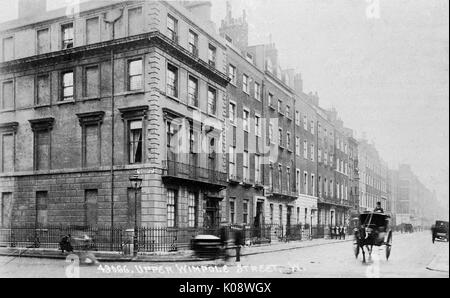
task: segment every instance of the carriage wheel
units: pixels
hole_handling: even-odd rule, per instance
[[[391,252],[392,242],[392,231],[389,231],[389,232],[386,244],[385,243],[386,247],[386,260],[388,260]]]

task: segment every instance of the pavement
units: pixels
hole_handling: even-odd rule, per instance
[[[435,255],[431,262],[428,264],[427,269],[432,271],[445,272],[449,273],[449,255],[448,251],[446,252],[441,252]],[[436,242],[437,244],[440,242]]]
[[[195,256],[193,251],[189,250],[182,250],[177,252],[138,253],[136,257],[125,255],[119,252],[97,251],[91,252],[99,262],[184,262],[196,262],[209,260]],[[254,245],[250,246],[245,246],[241,248],[241,256],[248,256],[260,254],[265,254],[293,250],[306,247],[311,247],[327,245],[344,242],[352,241],[351,237],[345,240],[327,239],[319,239],[283,242],[277,242],[269,244]],[[68,254],[62,254],[60,250],[40,248],[12,248],[0,247],[0,256],[17,257],[45,258],[50,259],[66,259]],[[229,257],[235,257],[235,249],[229,249]],[[75,251],[75,253],[82,254],[86,252],[80,251]]]

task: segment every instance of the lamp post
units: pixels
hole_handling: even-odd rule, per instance
[[[137,195],[142,183],[142,177],[141,179],[138,175],[134,175],[129,178],[131,185],[135,192],[134,209],[134,213],[135,220],[134,225],[133,246],[133,255],[137,257],[138,243],[138,238],[137,233],[138,229],[137,210],[138,205],[137,204]]]

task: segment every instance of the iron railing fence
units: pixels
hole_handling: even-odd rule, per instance
[[[169,252],[190,249],[193,239],[199,235],[214,235],[220,238],[224,237],[232,242],[234,238],[234,231],[242,230],[243,243],[247,245],[301,240],[311,237],[312,239],[323,238],[326,230],[331,231],[329,226],[327,230],[324,225],[315,225],[311,226],[301,224],[286,226],[275,224],[267,224],[256,226],[229,225],[216,228],[194,227],[139,227],[137,233],[139,252]],[[72,246],[77,250],[85,249],[101,251],[123,251],[125,246],[133,245],[134,230],[126,227],[94,226],[77,226],[59,225],[37,226],[16,226],[4,228],[0,228],[0,247],[11,247],[59,249],[59,243],[62,237],[70,234]],[[88,242],[82,241],[87,238],[92,240]],[[348,234],[352,232],[347,229]]]

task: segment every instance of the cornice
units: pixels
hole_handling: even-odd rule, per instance
[[[50,118],[45,118],[29,120],[31,127],[33,131],[47,130],[51,130],[53,127],[54,122],[54,118],[52,117],[48,117]]]
[[[0,131],[11,131],[15,133],[17,131],[18,123],[19,122],[10,122],[6,123],[0,123]]]
[[[76,114],[79,119],[80,125],[82,126],[90,124],[100,124],[103,122],[103,118],[105,114],[105,112],[103,111],[96,111],[98,112],[94,112],[82,113]]]
[[[134,106],[136,107],[131,107],[119,108],[120,114],[121,112],[122,119],[137,118],[145,118],[148,110],[150,108],[147,106]]]

